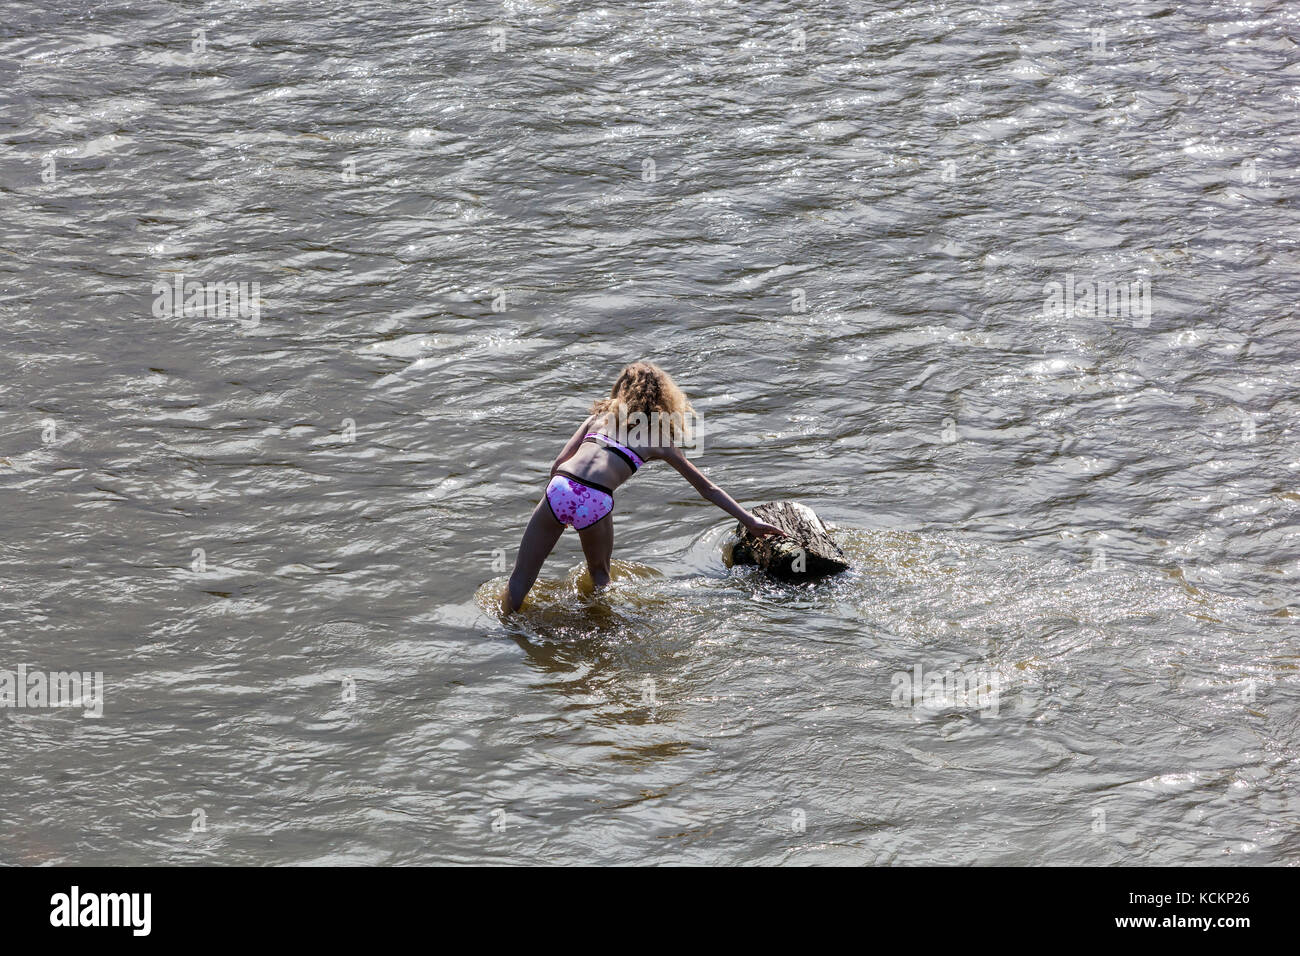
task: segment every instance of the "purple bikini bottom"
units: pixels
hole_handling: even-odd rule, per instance
[[[579,531],[591,526],[610,514],[613,509],[613,495],[610,489],[575,477],[566,472],[561,472],[553,476],[546,489],[546,499],[556,520]]]

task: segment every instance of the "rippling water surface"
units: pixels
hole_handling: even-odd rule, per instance
[[[0,668],[103,671],[107,687],[101,720],[70,710],[1,710],[0,863],[1294,863],[1300,860],[1297,580],[1300,576],[1296,183],[1300,8],[1279,2],[532,2],[52,3],[7,3],[0,31],[0,305],[3,317]],[[660,464],[620,490],[615,526],[622,579],[603,597],[585,593],[576,535],[564,537],[525,613],[504,623],[490,609],[552,456],[626,360],[660,361],[690,393],[708,428],[700,467],[745,504],[795,497],[834,525],[856,567],[819,586],[781,587],[722,561],[731,522]],[[239,318],[156,310],[155,282],[258,282],[260,313]],[[1151,313],[1099,317],[1044,308],[1045,293],[1070,279],[1149,287]],[[994,708],[956,695],[895,707],[899,677],[977,669],[1000,687]]]

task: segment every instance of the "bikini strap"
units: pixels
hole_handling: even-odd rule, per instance
[[[627,462],[635,473],[645,462],[630,449],[603,435],[596,433],[589,433],[583,439],[584,443],[588,441],[599,444],[607,450],[613,452]]]

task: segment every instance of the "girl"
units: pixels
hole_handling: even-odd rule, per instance
[[[668,462],[706,499],[742,522],[752,534],[763,536],[783,533],[779,528],[755,518],[689,462],[679,447],[687,435],[687,416],[695,414],[684,394],[666,372],[651,363],[637,362],[623,369],[607,398],[593,403],[591,414],[571,437],[552,465],[550,481],[523,534],[516,564],[501,602],[505,613],[517,611],[566,525],[577,529],[593,584],[600,588],[609,582],[613,537],[613,491],[647,462],[658,459]],[[641,442],[627,438],[629,421]]]

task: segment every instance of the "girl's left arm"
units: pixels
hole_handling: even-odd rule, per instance
[[[589,416],[568,441],[552,464],[550,472],[551,476],[555,475],[556,471],[561,465],[575,454],[595,416]]]
[[[780,528],[759,519],[738,503],[706,476],[687,459],[676,446],[668,446],[663,451],[661,457],[676,469],[697,491],[701,496],[740,521],[751,533],[760,537],[770,535],[786,535]]]

